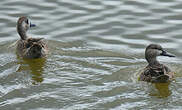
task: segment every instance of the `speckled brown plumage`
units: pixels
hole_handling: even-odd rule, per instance
[[[140,77],[140,81],[143,81],[155,83],[159,83],[168,82],[172,80],[173,77],[174,79],[174,72],[173,72],[166,66],[162,64],[155,66],[150,66],[148,65],[141,74]]]

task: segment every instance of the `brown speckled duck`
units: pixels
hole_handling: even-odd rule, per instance
[[[35,27],[35,24],[31,24],[31,23],[28,19],[27,17],[23,16],[18,19],[17,26],[17,31],[20,36],[21,39],[17,41],[16,51],[17,51],[18,56],[20,56],[24,58],[27,58],[32,59],[45,57],[48,53],[48,50],[47,45],[43,40],[43,38],[29,38],[26,33],[27,32],[29,28],[34,27]]]
[[[170,54],[163,50],[163,48],[159,45],[155,44],[151,44],[148,46],[147,47],[145,51],[145,57],[148,63],[148,66],[146,67],[145,68],[141,74],[140,73],[139,79],[140,81],[144,81],[154,83],[164,83],[168,82],[172,80],[174,76],[174,72],[171,71],[168,67],[163,64],[159,63],[159,61],[155,58],[158,56],[162,56],[175,57],[175,56]]]

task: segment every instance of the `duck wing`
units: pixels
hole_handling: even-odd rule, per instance
[[[153,77],[151,81],[153,83],[164,83],[169,82],[169,75],[159,75],[161,76]]]
[[[169,75],[168,75],[166,70],[164,66],[165,65],[160,64],[162,65],[152,66],[150,66],[148,65],[141,74],[139,79],[140,81],[153,82],[165,82],[169,80]]]
[[[155,83],[165,83],[173,80],[174,76],[174,72],[173,72],[166,66],[162,64],[155,66],[150,66],[148,65],[141,74],[139,80],[142,81],[150,82]]]

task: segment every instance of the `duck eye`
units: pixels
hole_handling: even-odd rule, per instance
[[[29,24],[28,18],[25,22],[28,24]]]

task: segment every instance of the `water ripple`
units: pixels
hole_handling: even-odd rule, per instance
[[[0,23],[1,30],[0,35],[0,95],[0,109],[59,109],[97,109],[101,110],[110,109],[173,109],[181,109],[180,101],[181,99],[181,64],[181,27],[182,23],[181,18],[181,0],[125,0],[121,1],[115,0],[89,0],[67,0],[63,1],[57,0],[38,0],[35,2],[23,0],[1,0],[0,11],[1,14]],[[151,43],[156,43],[160,44],[167,50],[178,57],[172,58],[159,57],[160,61],[166,64],[176,72],[176,81],[171,83],[166,91],[169,93],[167,98],[161,98],[161,94],[151,85],[141,83],[137,81],[137,75],[147,64],[144,58],[145,46]],[[15,49],[13,44],[19,37],[16,31],[16,22],[19,16],[28,16],[32,23],[36,23],[37,27],[30,29],[28,35],[34,37],[42,37],[47,39],[49,47],[50,53],[47,59],[42,59],[30,61],[23,60],[16,57]]]

